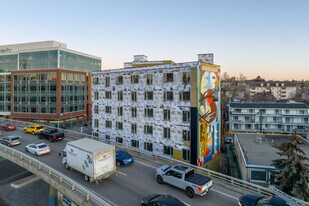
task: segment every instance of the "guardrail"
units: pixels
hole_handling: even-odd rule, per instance
[[[59,130],[65,132],[66,137],[69,137],[73,139],[88,138],[103,142],[109,144],[113,145],[120,148],[128,150],[136,155],[141,157],[145,156],[154,160],[161,161],[157,163],[164,164],[168,164],[173,165],[180,164],[189,166],[195,169],[199,173],[205,175],[214,179],[216,184],[225,187],[228,185],[232,186],[233,190],[238,189],[237,192],[244,194],[248,192],[258,194],[265,195],[265,196],[278,194],[278,192],[273,192],[275,191],[249,182],[216,172],[205,168],[200,167],[181,161],[158,155],[152,154],[154,153],[128,146],[112,141],[107,140],[102,138],[91,135],[81,133],[69,130],[59,128]],[[296,198],[289,199],[290,203],[294,205],[305,206],[309,206],[309,203],[303,201]],[[9,121],[17,125],[21,126],[25,126],[33,124],[33,123],[19,121],[10,119],[6,119],[6,121]],[[49,128],[54,128],[53,126]]]
[[[21,166],[40,177],[45,181],[70,198],[74,202],[79,205],[88,206],[110,206],[114,205],[114,204],[95,194],[83,186],[77,183],[73,180],[66,176],[43,163],[27,155],[12,148],[0,144],[0,155],[9,160]]]

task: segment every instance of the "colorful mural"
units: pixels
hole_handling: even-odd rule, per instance
[[[199,67],[199,76],[200,80],[199,83],[199,98],[198,102],[199,114],[199,133],[198,164],[200,167],[219,154],[219,137],[220,111],[219,90],[220,92],[219,83],[219,66],[201,63]]]

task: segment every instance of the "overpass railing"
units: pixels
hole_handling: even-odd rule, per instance
[[[116,146],[116,147],[125,149],[133,153],[137,156],[142,157],[152,158],[154,160],[158,161],[159,164],[168,164],[173,165],[180,164],[189,166],[195,169],[199,173],[207,176],[213,179],[215,184],[225,187],[228,185],[232,187],[237,192],[244,194],[249,192],[251,193],[260,194],[265,196],[272,195],[278,195],[278,192],[276,192],[272,189],[263,187],[243,180],[239,179],[214,171],[201,167],[196,166],[182,161],[154,154],[153,153],[130,146],[124,145],[123,144],[108,140],[95,136],[69,130],[57,128],[64,132],[66,136],[72,139],[88,138],[103,142],[109,144]],[[289,202],[294,205],[305,206],[309,206],[309,203],[303,201],[296,198],[290,198]],[[29,125],[34,123],[32,123],[19,121],[10,119],[6,119],[6,121],[9,121],[19,126],[25,126]]]

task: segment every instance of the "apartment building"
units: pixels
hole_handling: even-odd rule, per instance
[[[30,121],[37,121],[52,125],[67,124],[67,126],[84,121],[91,117],[91,75],[88,74],[93,71],[101,70],[101,58],[68,49],[66,44],[54,41],[44,41],[42,42],[34,42],[30,43],[6,45],[0,46],[0,114],[1,116]]]
[[[158,61],[148,61],[145,55],[134,55],[134,62],[125,62],[125,68],[92,72],[93,80],[93,93],[92,128],[96,135],[111,141],[145,150],[158,155],[163,155],[202,166],[208,164],[219,155],[220,131],[220,90],[219,81],[220,67],[212,63],[213,54],[200,54],[198,61],[182,63],[175,63],[170,60]]]
[[[250,82],[249,83],[250,95],[252,96],[258,93],[270,93],[278,100],[283,100],[290,99],[294,97],[295,97],[297,90],[297,86],[295,83],[291,82],[276,82],[272,81],[264,82],[256,82],[252,81]]]
[[[229,125],[230,131],[237,132],[243,132],[278,133],[292,133],[296,128],[299,135],[303,136],[308,138],[309,120],[309,106],[303,103],[252,103],[245,102],[241,103],[229,103]]]

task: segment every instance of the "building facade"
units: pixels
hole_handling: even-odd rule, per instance
[[[91,116],[91,99],[89,90],[91,90],[91,75],[88,74],[93,71],[101,70],[101,59],[97,57],[68,49],[66,45],[60,42],[52,41],[46,41],[44,42],[38,42],[0,46],[0,115],[3,116],[30,121],[42,121],[53,124],[64,124],[70,122],[75,124],[78,121],[84,121]]]
[[[220,120],[219,75],[220,71],[219,66],[213,64],[205,63],[205,59],[200,56],[199,61],[195,62],[134,67],[129,66],[127,68],[93,72],[93,93],[92,128],[99,137],[126,145],[136,147],[160,155],[164,155],[173,158],[186,161],[196,165],[204,165],[214,158],[219,155],[220,129]],[[143,63],[147,64],[143,58]]]
[[[240,132],[281,133],[293,133],[296,128],[300,136],[308,137],[309,121],[309,106],[303,103],[229,103],[229,125],[230,131],[236,132]]]
[[[250,95],[252,96],[258,93],[270,93],[278,100],[284,100],[294,98],[297,92],[297,86],[295,83],[291,82],[275,82],[271,81],[267,82],[257,82],[251,81],[253,82],[249,82]]]

